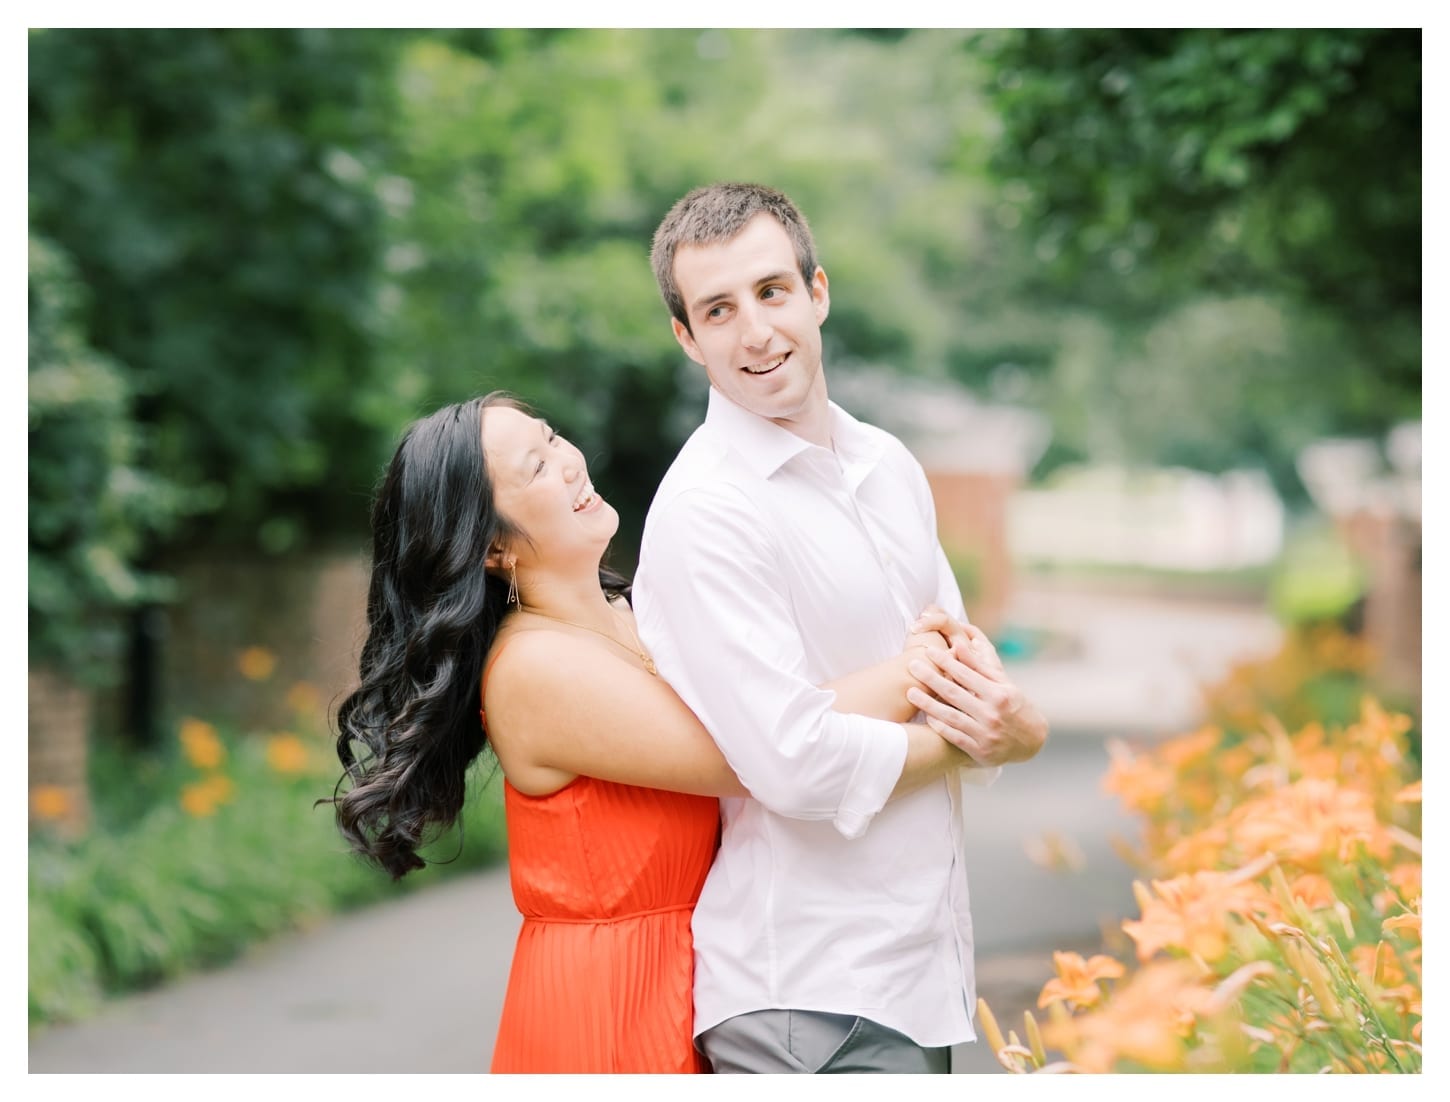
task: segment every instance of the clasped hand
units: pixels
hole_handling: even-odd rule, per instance
[[[907,669],[918,683],[907,690],[907,700],[924,714],[926,725],[984,767],[1028,760],[1042,749],[1049,729],[1045,718],[1007,675],[994,645],[978,627],[954,620],[941,609],[931,605],[917,622],[907,644],[914,652]]]

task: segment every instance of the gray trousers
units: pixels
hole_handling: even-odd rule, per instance
[[[769,1009],[735,1016],[700,1034],[696,1046],[706,1055],[715,1073],[948,1073],[950,1069],[950,1047],[923,1048],[904,1035],[862,1017],[811,1011]]]

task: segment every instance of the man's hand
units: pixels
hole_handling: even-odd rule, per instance
[[[929,692],[915,686],[907,690],[908,701],[924,713],[928,727],[984,767],[1028,760],[1041,750],[1048,732],[1047,721],[1007,676],[994,646],[976,625],[953,623],[943,634],[952,642],[949,650],[927,648],[909,663],[909,671]]]

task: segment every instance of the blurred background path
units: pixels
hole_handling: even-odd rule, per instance
[[[1223,672],[1231,661],[1272,651],[1279,630],[1263,610],[1244,605],[1058,592],[1024,587],[1015,595],[1012,623],[1046,640],[1035,658],[1013,663],[1014,676],[1040,703],[1054,726],[1048,746],[1035,761],[1009,770],[969,808],[967,853],[976,937],[979,988],[1006,1029],[1017,1027],[1051,972],[1053,949],[1095,950],[1104,930],[1134,912],[1130,870],[1112,848],[1113,834],[1131,838],[1134,824],[1098,786],[1108,764],[1107,737],[1179,734],[1196,719],[1196,685]],[[116,1000],[91,1022],[39,1031],[29,1041],[30,1072],[486,1072],[520,918],[513,907],[506,869],[498,868],[334,919],[312,930],[277,939],[220,970],[183,979],[172,986]],[[959,1046],[954,1061],[957,1072],[1000,1071],[981,1044]],[[1069,626],[1072,642],[1054,646],[1052,637]]]

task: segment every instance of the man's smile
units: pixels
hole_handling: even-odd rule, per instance
[[[790,353],[783,353],[758,363],[746,366],[742,369],[751,375],[767,375],[782,365],[788,357]]]

